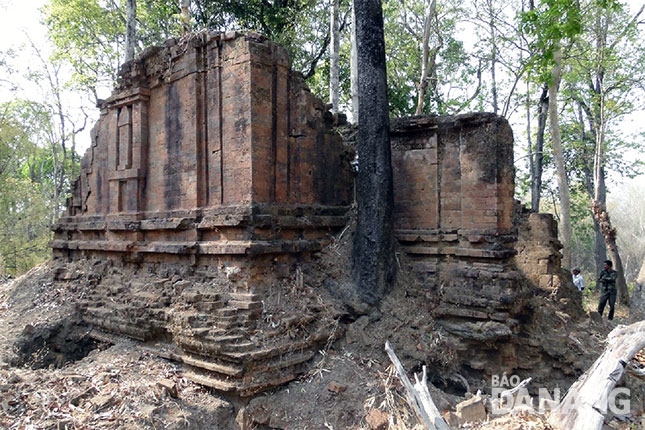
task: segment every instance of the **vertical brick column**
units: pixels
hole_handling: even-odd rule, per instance
[[[496,120],[486,124],[486,129],[482,128],[469,130],[464,128],[460,135],[460,147],[462,215],[461,226],[466,229],[501,230],[512,228],[513,200],[513,167],[512,146],[499,143],[506,141],[512,141],[512,134],[509,127]]]
[[[429,230],[439,228],[438,146],[437,134],[432,130],[417,136],[407,134],[402,136],[394,134],[392,139],[396,144],[392,151],[392,160],[394,180],[394,209],[395,229],[407,229]]]
[[[207,116],[206,130],[208,137],[208,206],[212,207],[244,203],[248,203],[252,200],[251,187],[252,152],[251,143],[252,123],[251,118],[250,73],[251,55],[248,42],[243,37],[213,40],[208,46],[206,55],[207,69],[206,81],[208,94],[206,106]]]
[[[262,203],[287,202],[286,190],[290,167],[287,161],[289,150],[288,134],[289,102],[289,61],[285,50],[277,45],[260,43],[249,41],[250,62],[251,132],[252,158],[252,174],[253,200]]]
[[[144,89],[135,89],[126,98],[110,101],[108,116],[110,121],[113,139],[108,143],[109,197],[109,213],[137,213],[144,210],[143,204],[144,200],[143,193],[148,153],[148,104],[149,92]]]
[[[462,211],[464,211],[462,185],[462,169],[460,145],[461,135],[458,130],[453,129],[449,132],[443,132],[439,139],[441,148],[439,167],[440,184],[439,199],[440,223],[440,228],[446,230],[456,229],[462,227]]]

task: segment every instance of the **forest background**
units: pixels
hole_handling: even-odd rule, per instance
[[[571,221],[570,238],[564,237],[566,266],[579,266],[591,283],[607,255],[604,237],[592,214],[591,202],[600,199],[611,216],[627,282],[633,283],[645,257],[645,181],[643,161],[645,150],[645,15],[643,2],[588,0],[387,0],[383,2],[390,115],[453,114],[475,111],[495,112],[511,121],[515,137],[516,197],[530,207],[553,213],[562,225],[565,217]],[[0,276],[18,276],[49,257],[50,226],[62,213],[70,184],[78,174],[80,157],[90,144],[89,131],[98,116],[96,101],[109,96],[120,64],[124,61],[127,0],[0,0],[0,243]],[[357,117],[352,62],[352,13],[350,0],[213,0],[192,0],[190,28],[223,31],[249,28],[285,45],[291,54],[294,68],[303,73],[313,92],[351,119]],[[136,52],[183,32],[178,0],[138,0],[137,5]],[[549,109],[555,109],[558,123],[548,120]],[[557,161],[561,161],[562,175],[558,176]]]

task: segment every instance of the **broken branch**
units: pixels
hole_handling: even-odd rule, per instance
[[[397,374],[403,385],[406,391],[406,397],[409,404],[415,412],[420,420],[428,430],[449,430],[448,426],[440,414],[436,406],[432,400],[426,382],[426,366],[423,366],[423,371],[421,379],[415,374],[415,379],[416,383],[413,385],[407,376],[403,366],[391,347],[388,340],[385,344],[385,349],[396,370]]]

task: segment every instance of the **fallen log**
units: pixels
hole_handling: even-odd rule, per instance
[[[618,326],[607,336],[607,345],[603,353],[585,373],[572,385],[566,395],[558,405],[551,413],[548,421],[555,429],[564,430],[599,430],[603,427],[604,416],[607,412],[610,399],[615,400],[611,393],[622,376],[631,359],[645,346],[645,320],[628,326]]]
[[[406,397],[409,404],[415,412],[427,430],[449,430],[449,428],[432,400],[427,386],[426,377],[426,367],[424,364],[421,380],[415,372],[415,384],[413,385],[407,376],[403,366],[391,347],[388,340],[385,344],[385,349],[406,391]]]

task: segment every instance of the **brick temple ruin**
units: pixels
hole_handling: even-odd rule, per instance
[[[302,286],[297,265],[312,258],[349,224],[353,199],[353,149],[342,141],[331,113],[308,90],[301,75],[292,71],[284,48],[255,34],[199,34],[146,50],[138,59],[123,66],[115,93],[99,105],[102,111],[64,216],[56,226],[52,245],[56,259],[110,261],[126,266],[149,267],[154,279],[94,284],[79,302],[84,320],[94,327],[93,335],[100,339],[133,338],[153,352],[184,363],[187,377],[216,389],[246,396],[283,384],[305,371],[318,348],[336,335],[333,316],[307,294],[293,293]],[[514,200],[513,136],[507,121],[492,114],[472,114],[453,117],[418,117],[392,121],[392,140],[395,193],[395,234],[416,279],[439,297],[433,314],[446,330],[464,339],[464,343],[508,340],[516,331],[531,288],[554,289],[562,279],[554,221],[549,216],[521,213]],[[190,276],[163,275],[168,266],[189,268]],[[483,367],[483,357],[471,353],[471,368]],[[296,279],[292,292],[280,290],[286,279]],[[285,312],[288,301],[299,303]]]

